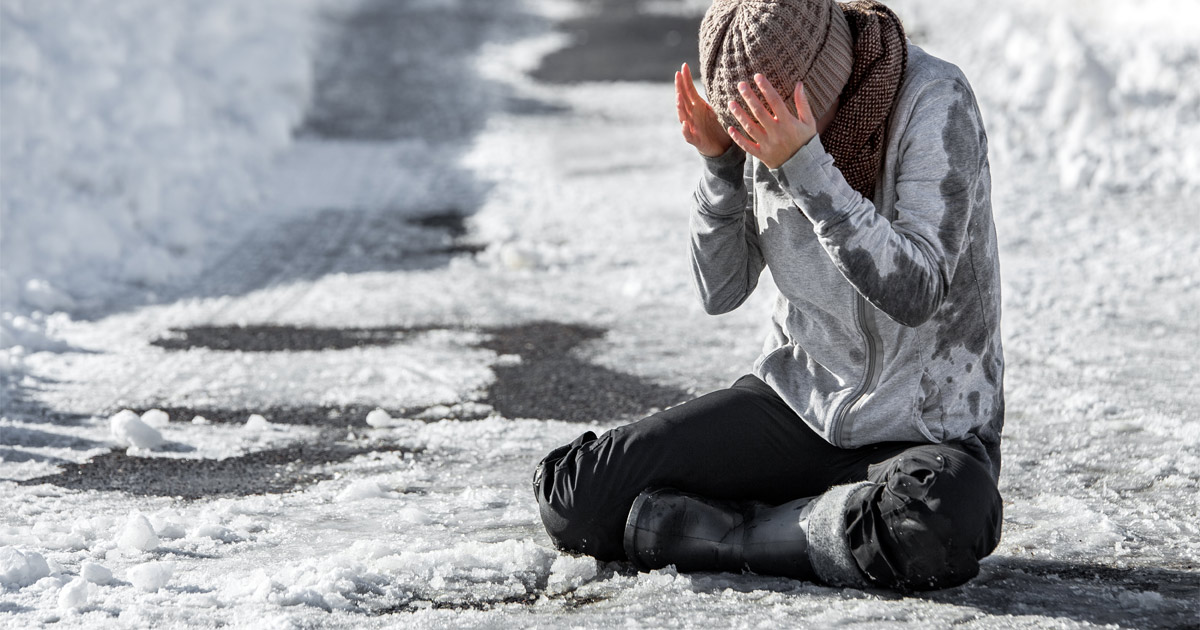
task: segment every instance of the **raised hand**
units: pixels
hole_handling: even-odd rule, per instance
[[[729,101],[728,108],[745,131],[746,135],[731,126],[728,131],[732,141],[749,154],[756,157],[770,168],[778,168],[817,134],[816,122],[804,92],[802,83],[797,83],[793,96],[798,115],[792,115],[784,101],[769,81],[761,74],[756,74],[754,78],[756,84],[766,99],[766,105],[760,100],[746,81],[738,84],[739,93],[749,108],[749,113],[737,101]]]
[[[698,93],[688,65],[684,63],[681,70],[676,72],[675,79],[677,113],[684,139],[703,155],[709,157],[719,157],[732,145],[732,140],[723,128],[714,110]]]

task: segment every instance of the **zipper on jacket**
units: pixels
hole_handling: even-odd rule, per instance
[[[844,422],[851,411],[861,403],[866,394],[874,389],[878,376],[877,371],[878,363],[876,355],[880,344],[877,338],[877,334],[868,318],[867,301],[860,295],[856,294],[856,315],[860,329],[866,341],[867,359],[867,365],[863,380],[859,387],[842,405],[835,416],[830,431],[830,436],[834,446],[842,447],[842,438],[841,434]]]

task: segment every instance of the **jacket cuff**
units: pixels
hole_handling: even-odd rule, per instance
[[[703,212],[715,215],[731,215],[738,214],[744,209],[746,193],[745,189],[744,172],[746,155],[737,145],[732,145],[722,155],[715,157],[704,157],[704,172],[696,192],[697,202]]]
[[[789,159],[771,172],[782,187],[819,231],[823,226],[840,222],[847,217],[849,205],[833,184],[833,176],[844,180],[833,164],[833,157],[825,150],[818,133]]]
[[[833,487],[817,498],[809,517],[810,560],[814,570],[819,578],[828,585],[861,588],[872,586],[860,569],[850,550],[845,521],[848,504],[855,491],[870,485],[870,481]]]

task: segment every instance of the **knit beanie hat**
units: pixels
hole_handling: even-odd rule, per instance
[[[835,0],[715,0],[706,13],[700,27],[700,56],[702,80],[710,103],[726,129],[731,126],[740,127],[728,109],[729,101],[740,100],[736,84],[746,80],[761,99],[753,79],[756,73],[762,73],[777,90],[795,115],[793,93],[797,81],[803,81],[806,95],[814,114],[818,119],[836,103],[851,74],[853,38],[842,9]]]

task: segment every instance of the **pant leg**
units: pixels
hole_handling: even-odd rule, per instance
[[[999,541],[1002,523],[1002,503],[995,481],[984,464],[954,444],[916,445],[887,460],[870,467],[867,484],[856,490],[847,503],[845,525],[851,555],[870,582],[879,586],[904,590],[927,590],[958,586],[978,574],[980,560],[992,552]]]
[[[727,390],[720,390],[596,437],[591,431],[550,453],[537,467],[534,484],[543,522],[554,543],[563,549],[586,553],[603,560],[624,559],[622,540],[626,517],[636,496],[649,486],[667,486],[717,499],[761,501],[776,504],[800,497],[820,494],[832,485],[865,480],[869,464],[887,459],[911,445],[881,444],[859,449],[837,449],[816,434],[759,378],[747,375]]]

